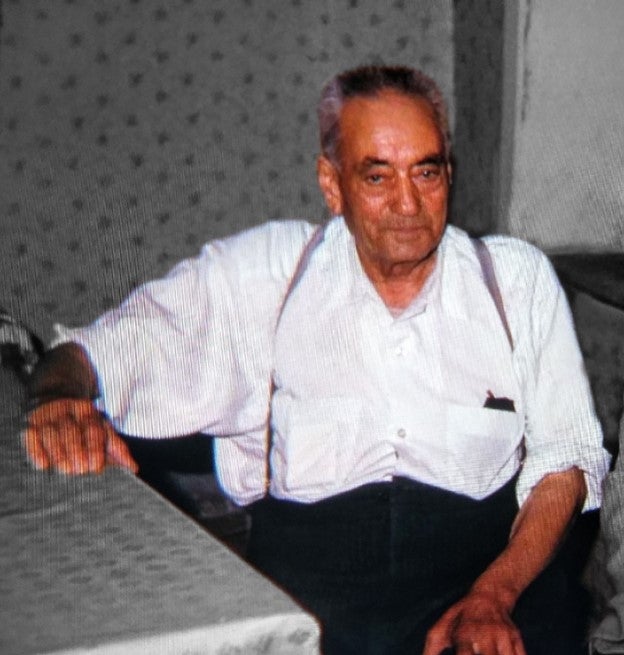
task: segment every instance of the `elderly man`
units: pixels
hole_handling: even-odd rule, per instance
[[[513,655],[574,652],[566,631],[566,595],[560,570],[550,562],[578,510],[599,505],[599,488],[608,467],[566,301],[546,258],[530,245],[506,237],[488,238],[484,249],[446,222],[451,173],[447,112],[435,83],[420,72],[404,68],[366,67],[341,74],[325,86],[319,108],[322,152],[317,167],[319,184],[334,218],[321,229],[302,221],[274,222],[207,245],[198,258],[181,263],[165,279],[140,287],[123,305],[82,330],[64,330],[35,377],[25,439],[34,465],[74,473],[98,471],[107,463],[136,468],[116,431],[153,437],[199,432],[214,434],[218,477],[225,492],[253,513],[249,559],[302,602],[322,621],[324,653],[439,653],[450,647],[458,654]]]

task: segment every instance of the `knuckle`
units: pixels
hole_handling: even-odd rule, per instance
[[[436,640],[443,634],[443,626],[438,623],[431,628],[428,633],[428,641],[431,640],[431,641]]]
[[[47,422],[48,420],[49,413],[44,410],[44,406],[42,406],[32,410],[26,414],[26,421],[29,426],[37,427]]]
[[[94,418],[98,416],[98,413],[92,401],[88,399],[74,399],[71,406],[73,414],[76,416],[84,419],[89,418]]]
[[[102,448],[105,446],[107,439],[105,429],[104,431],[100,425],[92,425],[85,428],[83,432],[83,436],[85,445],[90,448]]]

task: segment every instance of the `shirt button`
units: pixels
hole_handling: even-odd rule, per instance
[[[406,430],[402,428],[400,428],[397,432],[398,437],[403,438],[405,438],[407,433],[406,434]]]
[[[400,346],[398,346],[395,350],[395,355],[398,356],[402,356],[403,352],[403,348]]]

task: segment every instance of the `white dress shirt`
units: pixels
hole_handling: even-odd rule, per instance
[[[508,237],[487,238],[514,343],[513,352],[483,276],[472,242],[464,232],[449,225],[440,245],[433,273],[413,303],[397,316],[386,307],[361,267],[350,232],[340,216],[327,224],[322,242],[313,249],[302,276],[284,302],[291,278],[315,226],[302,221],[273,222],[206,245],[197,259],[182,261],[166,278],[140,287],[123,304],[88,327],[72,331],[59,327],[59,341],[73,340],[85,347],[98,373],[102,393],[99,403],[121,432],[149,437],[165,437],[201,431],[215,436],[217,471],[222,486],[240,505],[252,502],[270,491],[273,496],[309,503],[372,482],[404,476],[479,499],[497,490],[520,469],[517,493],[520,505],[543,475],[577,466],[585,472],[588,489],[586,508],[597,507],[608,461],[565,296],[546,257],[531,245]],[[512,400],[515,412],[483,407],[488,395]]]

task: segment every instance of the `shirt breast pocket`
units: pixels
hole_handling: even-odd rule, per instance
[[[459,471],[469,480],[487,485],[504,467],[512,462],[514,467],[519,463],[524,427],[523,416],[515,412],[497,409],[456,405],[451,405],[448,409],[445,435],[447,454]]]

